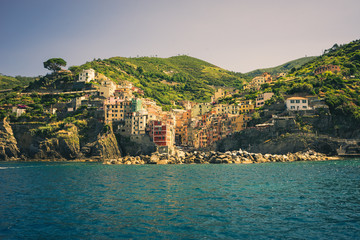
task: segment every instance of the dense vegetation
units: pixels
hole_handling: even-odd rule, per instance
[[[92,68],[98,72],[102,73],[116,82],[123,80],[127,80],[132,82],[138,87],[144,90],[145,96],[155,99],[162,105],[171,105],[171,101],[185,100],[202,101],[209,101],[214,91],[213,86],[227,86],[236,88],[240,88],[248,78],[244,74],[228,71],[201,60],[187,56],[175,56],[177,57],[163,58],[146,57],[134,58],[129,58],[117,57],[101,60],[95,60],[80,66],[81,69]],[[77,67],[71,67],[70,70],[77,70]]]
[[[171,102],[185,99],[200,102],[209,101],[214,91],[214,86],[222,86],[240,88],[245,81],[249,81],[250,77],[240,73],[236,73],[222,69],[204,61],[187,56],[178,56],[167,58],[159,58],[149,57],[131,58],[115,57],[107,59],[97,59],[79,66],[73,66],[68,69],[73,73],[63,72],[54,72],[30,84],[29,90],[43,91],[56,90],[61,91],[77,89],[76,83],[77,75],[82,69],[92,68],[116,82],[127,80],[133,82],[135,86],[144,90],[144,96],[154,99],[166,109],[173,107]],[[260,92],[275,92],[274,98],[268,104],[284,99],[290,95],[316,95],[324,99],[332,114],[338,118],[350,119],[358,124],[360,119],[360,41],[359,40],[340,46],[336,44],[331,48],[325,51],[323,55],[315,58],[311,57],[299,59],[282,65],[271,70],[264,69],[270,73],[281,72],[285,69],[289,72],[287,77],[279,79],[273,83],[263,85],[259,91],[241,92],[233,98],[223,99],[222,103],[235,103],[239,98],[254,99]],[[30,106],[28,117],[39,117],[43,111],[38,105],[46,107],[57,102],[65,102],[70,99],[64,96],[52,97],[25,95],[6,96],[4,93],[0,99],[0,104],[26,104]],[[317,75],[313,74],[316,68],[329,64],[338,65],[342,71],[337,73],[327,72]],[[24,83],[28,79],[0,76],[2,79],[8,78],[12,81],[21,79]],[[79,89],[87,87],[83,84]],[[48,115],[46,119],[51,119]]]
[[[37,78],[29,77],[18,76],[14,77],[6,76],[0,74],[0,90],[11,89],[17,87],[23,87],[28,85],[32,82]]]
[[[348,116],[360,122],[360,44],[360,40],[358,40],[342,46],[336,44],[331,48],[325,51],[323,55],[304,65],[289,75],[289,77],[294,79],[290,89],[296,92],[296,87],[301,85],[305,87],[308,92],[313,92],[318,95],[324,97],[326,102],[329,106],[332,113],[339,115]],[[341,72],[337,73],[327,72],[318,75],[314,75],[315,68],[329,64],[340,66]]]
[[[301,67],[303,65],[315,59],[317,57],[313,56],[311,57],[305,57],[288,62],[279,66],[274,67],[270,68],[259,69],[246,73],[246,75],[252,78],[256,76],[260,75],[265,72],[267,72],[271,74],[272,75],[276,75],[280,73],[287,73],[291,71],[292,69]]]

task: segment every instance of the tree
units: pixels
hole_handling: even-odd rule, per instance
[[[65,67],[67,63],[66,62],[66,61],[61,58],[52,58],[43,63],[45,69],[51,70],[55,72],[61,70],[61,67]]]
[[[80,70],[81,72],[81,67],[79,66],[71,66],[67,69],[69,70],[75,75],[79,74]]]

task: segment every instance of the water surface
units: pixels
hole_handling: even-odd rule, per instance
[[[360,239],[360,160],[347,160],[341,161],[278,163],[239,165],[106,165],[91,163],[0,163],[0,239]]]

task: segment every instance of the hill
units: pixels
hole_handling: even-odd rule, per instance
[[[331,48],[325,51],[323,55],[316,58],[289,73],[286,78],[281,78],[276,82],[268,86],[264,86],[261,91],[271,91],[275,93],[274,100],[284,100],[284,97],[291,95],[315,95],[324,100],[328,106],[333,117],[334,128],[331,130],[342,132],[352,132],[359,129],[360,123],[360,39],[347,44],[340,46],[336,44]],[[339,67],[341,71],[327,71],[317,74],[314,71],[320,67],[325,67],[329,65],[335,65]]]
[[[232,72],[218,67],[202,60],[183,55],[167,58],[148,57],[132,58],[116,57],[100,60],[100,59],[92,61],[78,67],[70,67],[69,70],[78,69],[85,69],[92,68],[98,72],[103,74],[116,82],[123,80],[131,81],[136,86],[144,90],[145,96],[155,99],[162,105],[170,105],[171,101],[186,100],[190,100],[199,102],[210,101],[210,98],[214,91],[214,86],[222,86],[240,88],[249,78],[243,74]]]
[[[307,63],[315,59],[317,57],[313,56],[310,56],[312,57],[305,57],[294,60],[275,67],[269,68],[259,69],[246,73],[247,76],[252,78],[256,76],[260,75],[265,72],[267,72],[271,74],[272,75],[276,75],[283,72],[288,72],[292,69],[294,68],[298,68]]]
[[[11,89],[15,87],[21,86],[22,87],[29,85],[29,83],[33,82],[36,79],[32,77],[26,77],[18,76],[14,77],[2,75],[0,75],[0,90]]]

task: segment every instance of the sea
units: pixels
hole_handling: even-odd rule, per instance
[[[360,239],[360,158],[335,161],[303,162],[215,165],[210,164],[172,165],[105,165],[98,163],[4,162],[0,164],[0,239]]]

